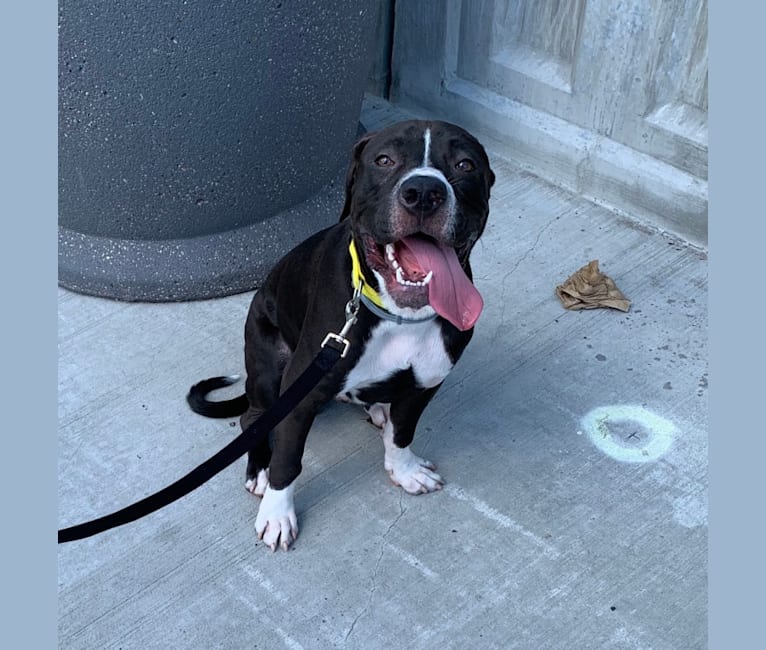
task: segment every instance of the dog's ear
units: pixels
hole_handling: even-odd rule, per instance
[[[488,189],[492,187],[494,185],[496,178],[495,174],[490,167],[489,169],[488,167]]]
[[[489,157],[484,146],[479,143],[478,140],[475,140],[479,147],[480,152],[483,157],[487,167],[487,173],[486,177],[488,194],[490,189],[494,185],[496,178],[495,174],[491,168],[490,163]]]
[[[345,200],[339,221],[342,221],[350,215],[354,185],[358,177],[360,163],[363,150],[369,141],[375,134],[375,132],[370,132],[361,137],[353,147],[352,158],[347,171],[345,189]]]

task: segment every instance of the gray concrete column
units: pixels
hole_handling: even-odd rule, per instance
[[[278,257],[302,238],[337,219],[341,203],[343,174],[358,127],[358,114],[369,67],[376,0],[335,0],[331,2],[240,0],[197,3],[59,0],[59,282],[75,291],[126,300],[166,301],[213,297],[253,289]]]

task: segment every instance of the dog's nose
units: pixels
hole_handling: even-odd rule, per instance
[[[417,175],[411,177],[402,183],[399,192],[399,202],[409,211],[424,216],[432,215],[445,201],[447,196],[447,189],[443,181],[436,177],[425,175]]]

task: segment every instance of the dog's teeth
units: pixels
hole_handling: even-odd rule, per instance
[[[434,273],[430,270],[423,280],[419,281],[413,281],[405,279],[402,268],[396,263],[395,268],[396,271],[395,274],[396,279],[399,284],[404,286],[419,287],[423,287],[427,285],[430,281]]]
[[[395,256],[394,244],[387,244],[385,248],[386,256],[389,261],[395,269],[399,269],[400,265],[398,261]]]

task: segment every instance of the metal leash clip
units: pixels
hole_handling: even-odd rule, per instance
[[[350,342],[346,336],[351,327],[356,323],[358,314],[360,307],[360,301],[362,290],[362,283],[354,290],[352,298],[346,303],[345,310],[346,321],[340,333],[336,334],[331,332],[327,334],[321,345],[322,349],[329,345],[340,352],[341,358],[345,357],[350,346]]]

